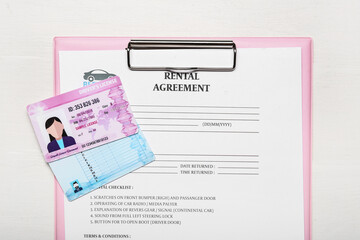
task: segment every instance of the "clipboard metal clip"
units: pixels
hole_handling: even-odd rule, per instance
[[[127,60],[128,68],[133,71],[159,71],[182,72],[194,72],[198,71],[217,72],[230,72],[235,70],[236,64],[236,56],[237,52],[236,45],[233,41],[229,40],[130,40],[126,49],[127,51]],[[226,57],[230,55],[231,59],[225,59],[228,64],[225,66],[164,66],[150,66],[142,64],[134,64],[134,59],[139,56],[131,54],[136,52],[147,51],[147,53],[155,53],[153,51],[164,52],[160,50],[228,50]],[[212,58],[218,60],[217,58],[216,52],[212,51],[216,54],[209,55],[208,60]],[[151,59],[148,63],[157,58],[154,55],[154,58],[146,58]],[[169,64],[166,60],[164,64]],[[172,59],[177,58],[174,55]],[[200,51],[196,53],[201,53]]]

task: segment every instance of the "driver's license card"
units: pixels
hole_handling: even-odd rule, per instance
[[[91,85],[75,90],[27,106],[28,113],[45,159],[49,164],[68,199],[73,200],[154,160],[154,156],[134,118],[119,77],[113,77]]]

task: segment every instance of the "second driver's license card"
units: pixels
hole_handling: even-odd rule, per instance
[[[119,77],[113,77],[88,86],[59,95],[28,106],[27,111],[45,159],[49,164],[65,194],[70,201],[75,199],[136,169],[153,161],[154,155],[147,143],[133,116],[121,82]]]

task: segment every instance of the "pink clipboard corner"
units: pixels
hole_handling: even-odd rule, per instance
[[[208,37],[204,38],[180,38],[168,37],[163,39],[229,39],[233,40],[238,48],[256,48],[297,47],[301,47],[302,61],[302,104],[303,142],[303,148],[304,204],[304,240],[311,240],[312,236],[311,217],[311,183],[312,123],[312,72],[313,50],[313,39],[310,37],[237,37],[221,38],[217,37],[213,38]],[[131,37],[54,37],[54,95],[60,94],[59,51],[69,51],[74,50],[78,51],[87,50],[116,50],[125,49]],[[55,193],[55,240],[65,240],[64,194],[54,177]],[[146,39],[146,37],[134,37],[134,39]]]
[[[55,216],[55,230],[54,232],[55,236],[55,240],[65,240],[65,225],[64,206],[64,194],[60,186],[55,177],[54,176],[55,202],[55,206],[54,210]]]
[[[305,45],[303,49],[303,60],[302,58],[303,66],[302,72],[303,74],[303,93],[303,143],[304,167],[304,189],[305,227],[305,240],[312,240],[312,206],[311,202],[312,196],[312,134],[312,96],[313,88],[312,90],[313,72],[313,40],[311,37],[307,37]]]

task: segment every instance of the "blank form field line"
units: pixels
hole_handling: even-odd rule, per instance
[[[224,175],[259,175],[259,173],[219,173],[217,174]]]
[[[144,168],[177,168],[177,166],[144,166]]]
[[[258,109],[261,107],[245,106],[189,106],[171,105],[140,105],[134,104],[136,105],[131,105],[131,107],[181,107],[198,108],[239,108],[254,109]]]
[[[165,155],[168,156],[213,156],[230,157],[259,157],[259,155],[253,154],[189,154],[183,153],[185,154],[177,153],[159,153],[154,155],[159,156]]]
[[[259,163],[259,161],[240,161],[242,160],[234,161],[220,161],[222,160],[216,161],[199,160],[160,160],[156,159],[155,161],[160,162],[200,162],[213,163],[211,162],[216,163]]]
[[[217,167],[220,169],[259,169],[259,167]]]
[[[236,133],[253,134],[258,134],[259,132],[241,131],[200,131],[202,130],[197,131],[193,130],[194,131],[188,130],[158,130],[142,129],[143,132],[185,132],[202,133],[232,133],[236,134]]]
[[[139,123],[139,125],[146,126],[198,126],[200,125],[194,124],[147,124]]]
[[[214,119],[192,118],[159,118],[143,117],[138,117],[135,119],[144,119],[161,120],[200,120],[207,121],[211,120],[224,121],[261,121],[258,119]]]
[[[259,115],[259,113],[218,113],[212,112],[214,113],[208,112],[161,112],[145,111],[133,111],[133,113],[164,113],[169,114],[167,113],[182,114],[217,114],[234,115]]]
[[[133,172],[131,173],[144,174],[179,174],[176,172]]]

